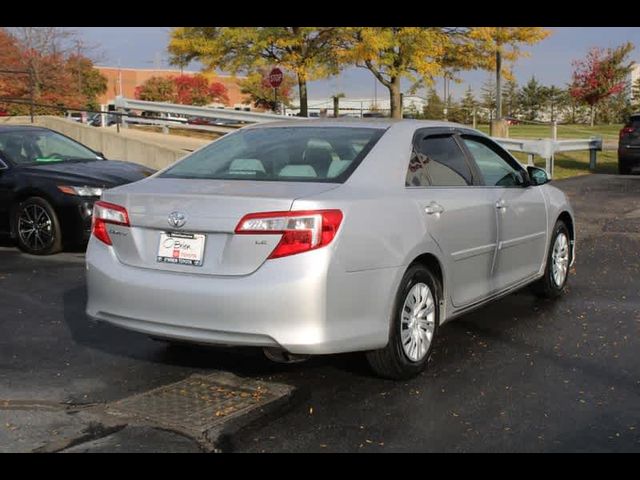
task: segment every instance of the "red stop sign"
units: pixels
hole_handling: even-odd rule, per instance
[[[281,84],[283,80],[283,73],[280,69],[276,67],[276,68],[272,69],[270,73],[269,74],[269,81],[272,88],[278,88]]]

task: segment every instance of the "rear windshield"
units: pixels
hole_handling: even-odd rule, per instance
[[[636,128],[640,128],[640,116],[632,116],[629,121],[628,124],[630,126]]]
[[[341,183],[345,181],[385,131],[375,128],[335,127],[303,127],[278,127],[241,130],[229,135],[190,155],[164,172],[159,176],[172,178],[261,180],[266,181],[324,182]]]

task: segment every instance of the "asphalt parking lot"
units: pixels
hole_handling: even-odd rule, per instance
[[[589,175],[555,183],[569,194],[577,214],[578,250],[567,293],[557,301],[540,301],[524,290],[449,323],[440,330],[429,370],[409,382],[394,382],[373,378],[362,356],[354,354],[320,357],[295,365],[272,364],[256,350],[170,347],[135,333],[88,321],[85,315],[84,258],[82,252],[68,252],[45,259],[22,254],[5,242],[0,248],[0,451],[202,451],[202,447],[187,436],[142,425],[107,425],[86,410],[184,379],[191,375],[225,371],[250,380],[274,381],[297,389],[287,405],[226,438],[222,450],[267,452],[338,451],[516,451],[533,452],[640,451],[640,176]]]

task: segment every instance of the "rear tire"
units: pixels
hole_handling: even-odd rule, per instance
[[[12,219],[12,228],[19,248],[24,252],[35,255],[49,255],[62,251],[62,241],[61,226],[55,211],[48,201],[40,197],[31,197],[18,204]]]
[[[619,160],[618,165],[618,171],[620,175],[629,175],[631,172],[631,170],[629,166],[623,165]]]
[[[569,274],[569,266],[571,262],[571,240],[568,229],[563,221],[559,220],[554,226],[553,233],[549,247],[545,269],[544,276],[532,285],[532,289],[535,294],[542,298],[557,298],[562,294],[567,283]]]
[[[389,340],[384,348],[366,353],[366,357],[373,371],[381,377],[392,379],[407,379],[416,376],[426,368],[437,332],[439,323],[441,292],[440,282],[436,278],[428,269],[421,265],[413,265],[407,271],[403,277],[395,299],[390,331]]]

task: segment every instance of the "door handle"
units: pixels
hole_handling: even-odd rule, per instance
[[[507,205],[504,199],[500,199],[500,200],[496,202],[496,208],[500,210],[505,210],[507,209]]]
[[[441,206],[441,205],[436,202],[432,202],[427,206],[425,208],[425,213],[430,215],[443,213],[445,208]]]

